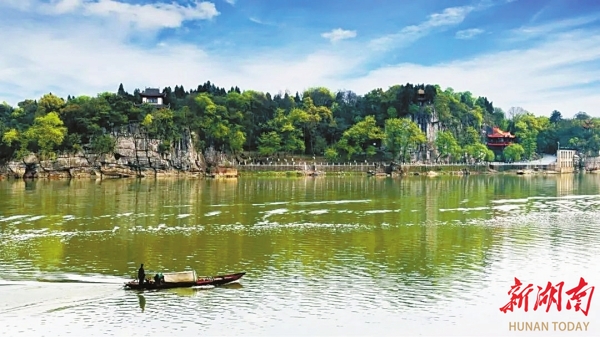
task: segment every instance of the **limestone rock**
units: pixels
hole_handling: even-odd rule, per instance
[[[197,175],[205,170],[205,162],[202,154],[197,152],[193,145],[193,136],[188,133],[182,135],[181,140],[171,145],[170,149],[161,149],[162,140],[156,139],[150,139],[137,126],[131,126],[119,130],[115,130],[110,134],[116,139],[116,145],[113,153],[104,154],[92,153],[88,151],[67,155],[61,155],[53,160],[41,160],[32,153],[20,161],[9,162],[0,169],[0,175],[33,178],[60,178],[93,176],[110,177],[129,177],[166,176],[191,173]]]

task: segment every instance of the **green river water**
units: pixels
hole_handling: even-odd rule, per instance
[[[170,179],[140,180],[0,181],[0,330],[7,336],[131,336],[135,335],[210,336],[416,336],[471,336],[539,335],[600,336],[600,290],[592,298],[588,315],[566,309],[567,295],[562,295],[562,310],[532,311],[538,286],[564,281],[566,289],[576,286],[581,276],[592,286],[600,286],[600,175],[581,175],[515,177],[511,175],[391,179],[370,177],[242,178],[235,180]],[[135,277],[139,264],[144,262],[147,273],[194,270],[201,276],[247,271],[241,282],[224,287],[140,292],[122,289],[122,284]],[[511,332],[510,323],[521,322],[588,322],[587,331],[554,331],[532,332]],[[516,278],[535,285],[527,313],[521,308],[505,314],[498,310],[511,300],[508,293]]]

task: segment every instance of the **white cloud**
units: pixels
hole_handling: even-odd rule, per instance
[[[52,25],[34,20],[22,25],[16,25],[0,20],[0,40],[4,42],[0,56],[0,101],[5,100],[14,105],[25,98],[37,98],[50,91],[64,97],[68,95],[92,95],[104,91],[115,91],[121,81],[128,91],[149,86],[159,87],[181,85],[189,90],[208,80],[223,88],[232,86],[275,93],[286,90],[293,92],[316,86],[324,86],[334,90],[345,88],[363,94],[375,88],[382,88],[401,83],[429,83],[486,96],[498,106],[506,110],[512,106],[520,106],[537,114],[548,114],[556,108],[568,117],[581,110],[600,117],[600,99],[598,83],[600,76],[600,33],[589,29],[575,30],[563,33],[550,32],[545,42],[522,49],[484,54],[473,58],[426,66],[415,64],[400,64],[379,69],[348,79],[348,75],[357,71],[365,71],[364,66],[377,52],[369,50],[365,45],[335,45],[328,49],[305,54],[291,53],[286,50],[267,50],[260,54],[245,53],[237,56],[210,54],[198,46],[170,41],[162,41],[150,49],[129,44],[126,35],[119,34],[117,29],[80,17],[75,26],[71,20]]]
[[[478,35],[482,34],[485,30],[477,28],[471,28],[473,29],[469,29],[461,30],[456,32],[455,37],[458,39],[471,39]]]
[[[249,20],[257,24],[263,25],[274,26],[278,26],[278,24],[270,22],[267,22],[255,17],[249,17]]]
[[[113,34],[107,34],[105,28],[82,23],[76,29],[59,26],[14,27],[0,24],[0,40],[8,42],[0,55],[0,71],[0,102],[6,100],[12,104],[27,98],[36,98],[50,91],[61,96],[74,95],[92,95],[105,91],[115,91],[121,81],[130,93],[136,88],[184,85],[188,90],[208,80],[222,87],[238,86],[242,88],[268,91],[275,93],[281,90],[299,90],[324,84],[358,66],[361,59],[343,59],[343,50],[331,52],[323,51],[297,56],[290,60],[289,54],[284,51],[269,51],[259,55],[242,55],[233,62],[231,58],[208,54],[196,45],[172,42],[160,43],[149,49],[128,44],[126,37],[117,37]]]
[[[357,32],[354,30],[346,30],[339,28],[338,28],[330,31],[331,32],[326,32],[321,34],[322,37],[328,39],[332,42],[340,41],[341,40],[353,38],[357,36]]]
[[[213,3],[205,1],[194,1],[193,5],[185,6],[175,3],[132,4],[115,0],[53,0],[48,3],[37,0],[25,0],[25,5],[17,1],[11,0],[3,5],[26,11],[34,8],[38,13],[57,15],[68,14],[102,18],[112,20],[116,19],[125,24],[131,24],[135,27],[140,29],[171,28],[180,27],[184,21],[197,20],[208,20],[220,14]]]
[[[600,20],[600,15],[598,14],[591,15],[549,22],[544,24],[524,26],[511,31],[513,40],[523,40],[538,37],[543,37],[549,34],[564,31],[568,29],[573,29]]]
[[[525,49],[491,53],[466,60],[461,60],[429,66],[423,66],[416,64],[404,64],[378,69],[361,78],[352,81],[347,85],[362,92],[371,88],[408,82],[440,84],[443,88],[452,87],[458,91],[468,90],[477,95],[486,96],[498,106],[506,110],[512,106],[520,106],[536,114],[548,115],[554,109],[562,111],[564,115],[572,115],[581,110],[600,117],[600,95],[592,93],[600,90],[596,81],[600,78],[600,32],[581,31],[550,36],[547,41],[539,45]]]
[[[236,1],[237,0],[224,0],[225,2],[233,6],[234,4],[235,6]]]
[[[474,10],[479,9],[479,7],[469,6],[463,6],[459,7],[452,7],[444,9],[442,12],[430,15],[427,20],[417,25],[405,26],[400,32],[377,38],[371,41],[371,47],[378,49],[386,49],[403,47],[425,36],[436,29],[457,25],[463,22],[467,15]]]

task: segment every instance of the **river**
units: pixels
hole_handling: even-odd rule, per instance
[[[575,287],[582,276],[592,286],[600,286],[600,175],[516,176],[512,175],[391,179],[370,177],[242,178],[235,180],[158,179],[140,180],[0,181],[0,330],[6,335],[66,336],[197,335],[220,336],[446,336],[565,335],[551,322],[566,322],[588,330],[568,332],[569,336],[600,336],[600,290],[593,295],[588,313],[566,309],[568,296],[562,293],[562,310],[533,310],[537,288],[563,281],[565,290]],[[140,292],[121,289],[123,283],[135,277],[139,264],[144,262],[147,274],[194,269],[200,276],[247,271],[241,282],[224,287]],[[511,300],[508,293],[516,278],[533,287],[526,313],[523,307],[504,313],[499,310]],[[514,332],[516,322],[549,323],[548,332]]]

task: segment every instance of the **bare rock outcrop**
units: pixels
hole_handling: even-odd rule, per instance
[[[101,154],[86,150],[72,154],[62,154],[51,160],[43,160],[32,153],[20,161],[13,161],[0,166],[0,176],[11,176],[17,178],[70,178],[91,177],[95,176],[99,178],[175,176],[180,175],[201,175],[205,172],[206,166],[202,153],[197,152],[193,144],[193,135],[189,133],[184,133],[180,140],[166,148],[160,139],[152,139],[135,127],[130,126],[117,130],[112,130],[111,135],[115,140],[116,145],[113,152]]]

